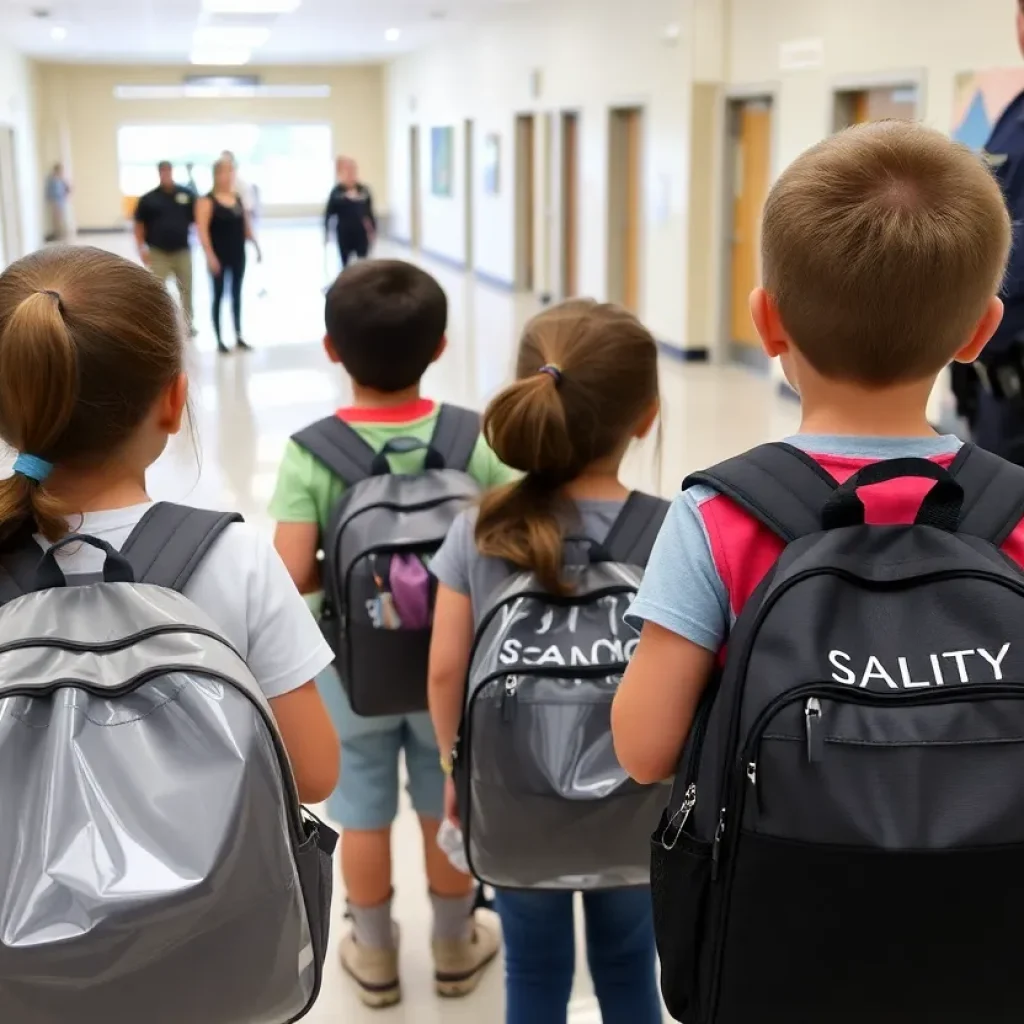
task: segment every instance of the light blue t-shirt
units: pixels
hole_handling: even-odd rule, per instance
[[[626,620],[639,629],[645,621],[652,622],[708,650],[716,652],[722,647],[732,623],[729,595],[715,564],[710,540],[700,506],[717,494],[711,488],[698,486],[679,494],[674,500],[655,545],[638,595],[626,614]],[[956,452],[963,443],[953,435],[911,438],[816,435],[798,435],[785,439],[787,443],[808,452],[863,460],[885,460],[904,457],[931,458]]]

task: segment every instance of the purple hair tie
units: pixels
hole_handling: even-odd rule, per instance
[[[537,371],[542,374],[546,374],[554,380],[556,388],[561,385],[563,378],[563,374],[561,368],[554,364],[545,364]]]

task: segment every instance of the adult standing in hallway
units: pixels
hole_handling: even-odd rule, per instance
[[[1020,93],[1008,106],[993,129],[984,153],[1003,190],[1014,225],[1014,241],[1001,295],[1005,308],[1003,320],[989,344],[973,367],[953,367],[952,383],[959,413],[969,420],[974,441],[979,445],[1018,464],[1024,465],[1024,235],[1021,224],[1024,213],[1024,93]],[[1019,0],[1017,10],[1018,43],[1024,54],[1024,0]]]
[[[340,156],[336,162],[337,183],[330,194],[325,212],[325,242],[329,242],[332,220],[334,224],[342,266],[346,267],[353,258],[366,259],[376,236],[376,218],[373,210],[372,195],[368,187],[358,180],[358,167],[355,160]]]
[[[195,335],[192,289],[191,227],[195,216],[195,196],[190,189],[174,182],[172,163],[163,160],[158,166],[159,186],[141,197],[135,211],[135,235],[141,260],[162,282],[173,276],[178,287],[184,312],[191,331]]]
[[[223,157],[213,167],[213,188],[208,195],[198,200],[196,211],[197,231],[206,256],[212,283],[212,318],[219,353],[229,352],[222,339],[221,308],[226,280],[230,274],[233,322],[237,347],[242,351],[250,348],[243,339],[241,324],[242,290],[246,266],[246,242],[253,241],[258,261],[262,261],[262,255],[253,231],[250,216],[237,189],[234,161]]]
[[[72,188],[66,177],[63,164],[58,162],[54,165],[45,182],[45,195],[48,217],[47,241],[64,242],[69,238],[68,211],[68,201]]]

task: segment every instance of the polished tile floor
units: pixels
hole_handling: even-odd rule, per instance
[[[240,510],[249,520],[269,524],[265,511],[284,444],[290,433],[336,408],[348,391],[346,379],[322,355],[322,288],[337,268],[333,251],[325,255],[320,229],[312,225],[281,224],[263,229],[264,265],[253,267],[245,293],[245,335],[254,352],[217,357],[207,308],[209,289],[200,258],[196,262],[197,337],[192,357],[195,438],[178,440],[154,468],[150,487],[155,497]],[[641,445],[628,461],[629,482],[671,494],[688,471],[795,429],[797,405],[778,397],[768,382],[740,369],[687,365],[664,359],[662,372],[663,420],[660,437]],[[498,1024],[502,1018],[501,965],[494,967],[476,994],[464,1001],[442,1002],[433,997],[429,951],[429,913],[416,819],[405,805],[394,832],[396,909],[404,937],[402,951],[403,1005],[387,1011],[364,1011],[332,955],[321,998],[308,1020],[313,1024],[375,1020],[383,1024]],[[451,310],[448,353],[426,378],[425,389],[432,397],[481,406],[509,375],[518,329],[537,307],[530,297],[510,295],[475,282],[471,276],[426,261],[449,295]],[[582,946],[570,1024],[600,1024],[583,960]],[[128,235],[87,239],[129,256],[134,251]],[[412,259],[407,252],[382,245],[379,253]],[[335,939],[343,930],[339,897]]]

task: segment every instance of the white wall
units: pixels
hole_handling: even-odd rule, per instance
[[[387,76],[389,193],[396,235],[410,235],[409,124],[419,124],[421,144],[422,246],[457,261],[464,261],[463,121],[472,117],[476,139],[474,221],[475,266],[480,271],[508,283],[514,279],[514,126],[517,113],[574,110],[580,112],[578,281],[581,293],[604,297],[607,283],[607,239],[608,113],[612,107],[643,106],[644,140],[641,314],[657,336],[680,346],[686,343],[686,273],[688,165],[691,64],[689,42],[691,0],[644,0],[627,8],[610,0],[566,0],[558,4],[512,7],[503,22],[475,27],[442,45],[393,62]],[[430,128],[450,125],[456,127],[455,188],[451,198],[435,197],[430,192]],[[500,195],[482,195],[483,149],[487,133],[500,133],[502,150]],[[535,266],[541,273],[549,263],[543,253],[543,232],[537,231]],[[682,36],[670,46],[663,37],[666,26],[678,23]],[[539,70],[542,86],[539,97],[531,96],[531,75]],[[535,159],[543,162],[545,134],[538,128]],[[538,221],[543,223],[543,191],[537,191]],[[549,216],[557,222],[557,196],[553,195]],[[556,282],[537,280],[538,292]]]
[[[1014,67],[1022,63],[1015,30],[1016,4],[1011,0],[862,0],[786,0],[778,3],[765,0],[729,0],[725,77],[734,86],[765,84],[775,90],[773,171],[777,174],[802,151],[831,132],[834,89],[840,85],[904,75],[918,79],[923,87],[923,121],[941,131],[952,129],[955,78],[961,72],[994,67]],[[824,61],[818,69],[785,71],[780,69],[779,46],[788,41],[821,39]],[[943,381],[933,398],[931,413],[935,417],[948,390]]]
[[[1021,61],[1015,33],[1015,4],[1010,0],[883,0],[788,0],[784,3],[766,3],[762,0],[733,0],[728,58],[731,83],[774,83],[778,86],[776,163],[778,171],[831,129],[832,91],[837,83],[858,76],[885,76],[906,71],[920,76],[924,83],[924,121],[945,132],[952,127],[955,78],[960,72],[998,66],[1017,66]],[[780,71],[778,46],[785,41],[821,38],[825,48],[822,68],[802,71]]]
[[[36,155],[35,124],[35,85],[33,64],[0,40],[0,125],[13,127],[21,217],[20,231],[23,253],[3,253],[4,261],[10,261],[38,247],[42,240],[42,189]]]

